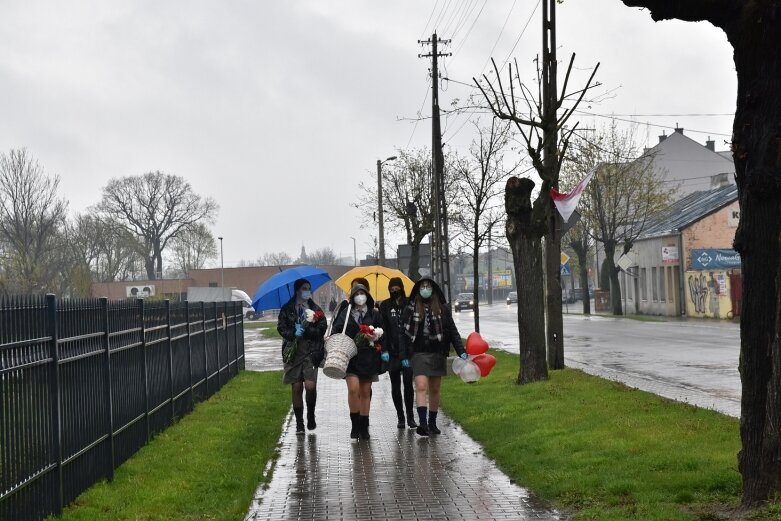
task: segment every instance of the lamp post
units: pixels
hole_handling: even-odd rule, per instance
[[[353,237],[349,237],[353,240],[354,250],[354,266],[357,266],[357,258],[356,239]]]
[[[377,160],[378,204],[378,216],[379,238],[379,264],[383,266],[385,265],[385,255],[384,232],[383,211],[382,188],[382,183],[381,166],[386,162],[397,159],[397,156],[392,156],[383,161]]]
[[[223,238],[222,236],[218,237],[218,238],[220,242],[220,247],[221,269],[221,287],[224,287],[224,268],[223,247]]]

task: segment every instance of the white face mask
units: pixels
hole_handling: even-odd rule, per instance
[[[307,300],[311,298],[311,291],[306,290],[302,290],[301,293],[301,299],[303,300]]]
[[[367,300],[367,296],[365,295],[356,295],[354,298],[354,303],[359,306],[362,306],[366,304]]]

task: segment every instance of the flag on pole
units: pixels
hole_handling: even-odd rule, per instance
[[[597,168],[592,168],[578,183],[569,193],[560,193],[555,189],[551,189],[551,197],[564,222],[567,222],[576,208],[582,193],[593,176]]]

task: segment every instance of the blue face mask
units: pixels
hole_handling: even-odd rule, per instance
[[[433,289],[431,288],[421,288],[420,291],[420,296],[425,299],[427,299],[431,297],[433,293]]]
[[[301,299],[303,300],[307,300],[311,298],[311,291],[303,290],[305,291],[301,291]]]

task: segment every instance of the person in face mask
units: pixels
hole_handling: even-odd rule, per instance
[[[388,365],[388,372],[391,384],[391,394],[398,420],[396,428],[405,429],[405,406],[406,408],[406,425],[410,428],[416,428],[414,409],[414,388],[411,369],[408,364],[403,368],[400,345],[403,328],[401,320],[402,313],[407,304],[402,278],[394,277],[389,280],[388,289],[390,294],[390,298],[380,303],[380,311],[384,333],[382,342],[383,348],[382,358]],[[403,401],[401,387],[402,379],[404,384]]]
[[[294,282],[294,295],[280,310],[276,328],[283,339],[282,350],[284,365],[283,384],[291,384],[293,409],[296,420],[296,434],[305,434],[303,415],[304,405],[303,393],[306,389],[307,421],[307,428],[313,431],[316,427],[315,410],[317,393],[316,388],[318,366],[322,360],[324,352],[324,336],[327,326],[326,318],[320,307],[312,300],[311,285],[306,279],[299,279]],[[318,318],[312,322],[307,319],[314,313]]]
[[[358,349],[358,354],[351,358],[347,367],[345,380],[347,385],[348,395],[348,403],[352,428],[349,436],[353,439],[369,439],[369,418],[371,387],[373,382],[378,380],[378,376],[380,369],[380,354],[373,348]],[[374,306],[374,302],[367,287],[361,284],[355,284],[352,288],[349,300],[349,307],[344,307],[335,318],[332,327],[332,331],[342,331],[346,320],[347,324],[345,334],[354,339],[360,331],[360,325],[364,324],[379,328],[383,327],[379,312]]]
[[[410,295],[410,300],[402,315],[403,333],[401,337],[402,365],[411,365],[416,389],[416,401],[419,423],[416,431],[419,436],[442,433],[436,424],[440,400],[441,378],[447,374],[446,361],[452,345],[460,357],[464,359],[468,358],[448,305],[440,288],[432,279],[424,277],[416,283]]]

